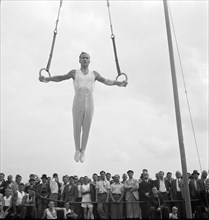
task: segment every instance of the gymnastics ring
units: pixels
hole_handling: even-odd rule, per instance
[[[116,78],[117,81],[118,79],[121,75],[123,75],[125,76],[125,80],[127,83],[128,79],[128,78],[126,74],[125,73],[122,73],[118,74],[118,76]]]
[[[48,69],[46,68],[41,68],[39,72],[39,77],[43,76],[42,75],[42,73],[41,75],[42,71],[46,71],[48,74],[50,78],[51,76],[51,75]],[[47,83],[49,82],[47,81],[41,81]]]

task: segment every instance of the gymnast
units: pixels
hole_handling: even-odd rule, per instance
[[[127,81],[122,81],[106,79],[99,74],[98,72],[89,70],[90,59],[90,55],[86,52],[82,52],[79,57],[80,69],[74,69],[70,71],[65,75],[60,75],[45,77],[40,75],[39,80],[42,82],[59,82],[64,80],[73,79],[75,93],[72,110],[73,118],[74,141],[75,143],[75,153],[74,157],[75,161],[83,163],[85,159],[85,152],[89,135],[94,109],[93,93],[95,81],[103,83],[106,85],[111,86],[116,85],[120,87],[127,87]]]

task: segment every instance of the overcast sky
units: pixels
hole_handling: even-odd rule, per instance
[[[50,176],[55,172],[61,176],[66,174],[91,177],[92,173],[98,173],[102,170],[109,172],[113,175],[117,173],[121,175],[131,168],[135,173],[135,178],[139,177],[143,168],[147,168],[152,178],[159,170],[174,172],[178,170],[182,171],[178,138],[168,48],[163,4],[161,0],[149,1],[110,1],[110,7],[119,61],[122,72],[128,74],[128,84],[127,88],[115,87],[109,87],[97,82],[94,91],[95,110],[86,153],[86,159],[83,164],[74,162],[74,148],[72,114],[72,104],[74,95],[73,80],[56,83],[42,83],[38,81],[39,70],[47,65],[59,5],[59,1],[18,1],[2,0],[1,5],[1,171],[7,175],[12,174],[20,174],[26,182],[30,173],[35,173],[40,176],[44,173]],[[180,65],[173,33],[173,41],[183,133],[188,171],[208,169],[208,22],[208,1],[169,1],[170,8],[179,50],[195,134],[197,145],[194,138]],[[72,69],[79,69],[78,55],[83,51],[89,52],[91,59],[90,69],[98,71],[104,78],[115,79],[117,74],[111,39],[110,26],[106,1],[80,1],[64,0],[62,5],[58,28],[58,32],[50,71],[52,75],[65,74]]]

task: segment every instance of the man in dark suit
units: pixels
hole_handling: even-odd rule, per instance
[[[43,174],[41,178],[42,182],[38,184],[36,190],[37,206],[38,215],[38,219],[40,219],[43,215],[44,210],[48,207],[48,198],[50,194],[50,190],[49,185],[47,181],[47,175],[45,174]]]
[[[142,218],[143,218],[147,219],[148,217],[148,211],[147,202],[149,197],[152,192],[153,182],[149,177],[149,173],[147,172],[143,172],[141,176],[143,178],[141,178],[142,180],[139,185],[139,197],[141,202],[140,205],[142,213]]]
[[[71,176],[69,178],[69,184],[65,186],[62,194],[60,200],[67,202],[70,202],[71,206],[71,209],[73,209],[73,211],[76,211],[76,205],[75,203],[77,199],[78,195],[78,187],[74,182],[74,178],[75,177]]]
[[[163,196],[159,192],[155,186],[153,187],[152,188],[152,194],[149,196],[148,201],[148,215],[149,219],[169,219],[169,208],[164,204],[164,200]]]
[[[91,195],[91,199],[93,203],[94,201],[93,206],[93,214],[95,219],[99,219],[99,215],[97,211],[97,203],[95,203],[96,199],[96,185],[98,181],[98,176],[95,172],[92,176],[92,181],[90,183],[91,190],[90,188]]]
[[[194,170],[192,174],[193,178],[189,183],[190,198],[194,201],[191,201],[191,204],[192,208],[192,212],[194,215],[196,211],[196,207],[199,205],[199,201],[196,200],[199,200],[199,195],[197,183],[198,181],[199,172],[196,170]]]
[[[209,219],[209,179],[206,179],[205,184],[205,189],[201,190],[200,193],[200,202],[199,206],[197,206],[196,212],[196,216],[194,216],[198,219],[200,219],[204,218],[205,219]]]
[[[208,173],[206,170],[203,170],[201,174],[201,178],[199,179],[197,179],[197,189],[200,194],[200,191],[204,190],[205,188],[206,181]]]

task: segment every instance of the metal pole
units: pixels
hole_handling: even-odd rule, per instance
[[[183,136],[181,118],[179,102],[178,91],[176,76],[175,65],[173,49],[171,32],[170,27],[170,23],[168,11],[167,0],[163,0],[165,16],[167,35],[169,51],[170,62],[172,79],[173,86],[173,90],[175,107],[176,119],[178,135],[180,153],[182,169],[185,198],[186,213],[187,219],[192,219],[192,214],[190,196],[188,182],[187,170],[186,159],[185,153]]]

